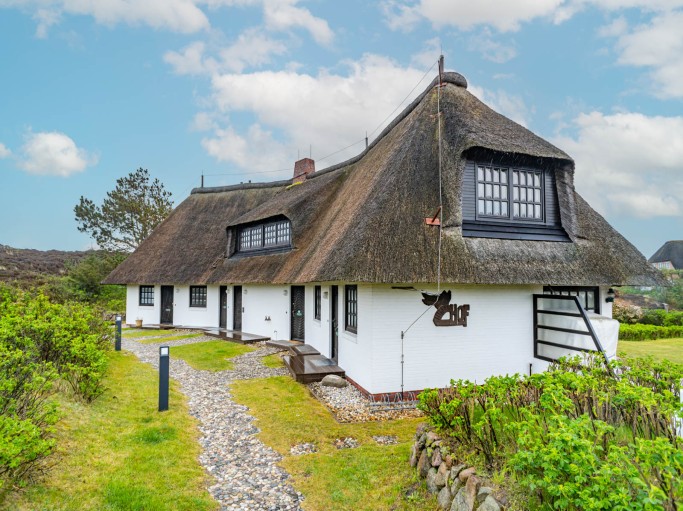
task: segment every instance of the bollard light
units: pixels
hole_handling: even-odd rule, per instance
[[[169,346],[160,346],[159,351],[159,404],[158,411],[166,411],[169,407],[169,373],[170,351]]]
[[[122,321],[122,317],[118,314],[115,319],[116,328],[115,339],[115,351],[121,351],[121,337]]]

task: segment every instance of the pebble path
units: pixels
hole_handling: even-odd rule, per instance
[[[282,456],[258,440],[255,435],[259,430],[253,424],[254,418],[247,413],[248,408],[233,402],[229,386],[232,381],[288,374],[286,368],[269,368],[262,364],[261,358],[279,351],[260,342],[253,345],[257,350],[233,358],[234,369],[217,372],[195,370],[184,361],[173,357],[171,348],[170,376],[181,384],[182,391],[189,399],[190,413],[200,421],[201,443],[203,451],[198,460],[214,478],[215,482],[209,489],[210,494],[219,502],[221,511],[289,511],[300,510],[303,496],[288,484],[289,475],[277,465]],[[122,348],[135,354],[140,360],[158,368],[158,344],[144,344],[123,337]],[[173,341],[164,336],[163,344],[171,347],[215,340],[211,337],[205,336]]]

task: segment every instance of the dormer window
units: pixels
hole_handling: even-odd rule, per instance
[[[507,221],[543,221],[544,216],[543,205],[544,188],[543,183],[543,174],[540,170],[522,169],[489,165],[477,164],[477,218]]]
[[[287,219],[281,217],[275,220],[265,221],[260,223],[247,225],[237,228],[237,241],[236,252],[241,253],[259,252],[266,251],[286,249],[291,247],[291,222]]]

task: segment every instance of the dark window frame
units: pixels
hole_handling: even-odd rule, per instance
[[[585,311],[592,311],[597,314],[601,314],[600,291],[599,286],[543,286],[543,294],[552,294],[569,296],[571,295],[578,296]],[[593,305],[590,304],[590,293],[593,293]]]
[[[345,330],[352,333],[357,334],[358,312],[358,289],[357,285],[344,285],[344,314]]]
[[[208,296],[207,286],[190,286],[189,291],[189,306],[193,308],[207,308],[207,294]]]
[[[155,285],[139,285],[139,306],[154,306]]]
[[[321,286],[317,284],[314,288],[314,318],[317,320],[321,320],[321,315],[322,305],[321,307],[322,297]]]
[[[291,248],[292,240],[292,227],[289,218],[279,218],[253,224],[241,226],[236,229],[235,252],[239,254],[247,254],[274,251]]]
[[[503,165],[490,162],[486,163],[474,160],[475,198],[475,219],[483,221],[504,222],[514,224],[544,224],[547,216],[545,200],[546,188],[546,173],[543,169],[524,166]],[[523,207],[526,212],[530,207],[534,212],[534,216],[519,216],[519,212]],[[534,179],[533,184],[527,184],[530,174]],[[535,207],[540,209],[540,217],[535,216]],[[491,202],[491,213],[486,211]],[[502,214],[503,205],[505,205],[506,214]],[[524,175],[524,184],[521,183],[521,175]],[[539,182],[536,186],[535,177],[539,177]],[[523,189],[525,200],[520,198]],[[534,196],[538,190],[538,201]],[[529,192],[533,197],[529,201]],[[494,213],[498,205],[498,214]],[[514,214],[517,207],[518,214]],[[498,180],[494,179],[498,174]]]

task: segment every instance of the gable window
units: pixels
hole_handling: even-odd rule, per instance
[[[154,306],[154,286],[148,285],[139,285],[139,306]]]
[[[314,289],[314,296],[315,298],[314,302],[315,306],[314,311],[316,320],[321,320],[321,287],[322,286],[316,285]]]
[[[238,230],[237,252],[244,252],[291,247],[291,224],[289,220],[285,219],[271,221],[243,227]]]
[[[476,196],[477,204],[477,218],[510,221],[544,221],[543,203],[544,189],[543,174],[540,170],[522,169],[500,166],[477,164],[476,174],[477,178]]]
[[[207,303],[207,286],[190,286],[190,307],[206,307]]]
[[[345,288],[345,330],[353,333],[357,333],[358,303],[358,293],[356,285],[347,285]]]
[[[543,290],[544,294],[572,296],[577,296],[584,310],[593,312],[600,314],[599,287],[571,286],[544,286]]]

